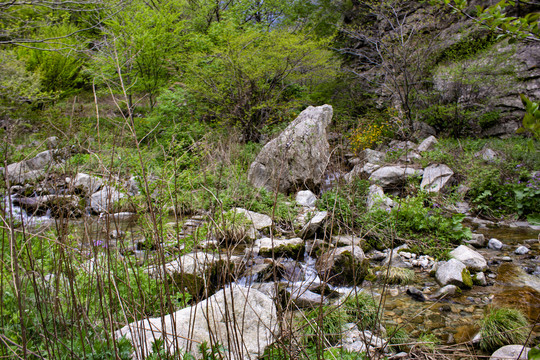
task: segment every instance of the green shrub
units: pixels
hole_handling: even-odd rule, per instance
[[[354,296],[349,297],[343,304],[346,312],[354,319],[358,322],[359,326],[364,329],[374,329],[377,324],[379,316],[378,309],[378,305],[372,295],[363,291]]]
[[[517,309],[505,308],[496,308],[488,311],[481,323],[481,339],[480,346],[483,350],[491,352],[503,346],[513,344],[523,344],[527,338],[529,331],[529,325],[527,320],[523,314]]]

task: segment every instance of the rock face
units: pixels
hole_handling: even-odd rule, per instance
[[[401,166],[385,166],[373,172],[369,178],[370,181],[378,183],[381,187],[386,188],[396,188],[405,183],[408,177],[416,175],[421,175],[424,171],[409,167]]]
[[[153,341],[160,338],[164,340],[164,347],[171,353],[178,351],[188,351],[200,358],[198,347],[202,342],[207,342],[209,346],[219,344],[225,348],[224,358],[233,360],[254,359],[262,355],[266,347],[274,341],[274,335],[277,330],[277,314],[275,305],[270,298],[254,288],[246,288],[235,286],[221,291],[192,307],[186,308],[160,318],[151,318],[132,323],[115,332],[117,337],[124,336],[132,342],[135,350],[135,358],[145,358],[151,351]]]
[[[438,164],[436,165],[431,165],[424,169],[423,177],[420,185],[421,189],[425,189],[429,192],[440,192],[452,177],[454,173],[449,167],[443,164]]]
[[[317,189],[321,184],[326,167],[330,157],[329,146],[326,136],[326,128],[332,120],[333,110],[329,104],[317,107],[309,107],[300,114],[278,137],[266,144],[249,168],[248,179],[257,188],[263,187],[271,191],[277,190],[284,193],[288,193],[300,187]]]
[[[470,248],[464,245],[460,245],[460,246],[450,252],[450,256],[466,265],[467,269],[473,272],[484,272],[487,268],[487,263],[485,259],[481,254]]]
[[[345,246],[347,247],[338,248],[322,255],[318,259],[316,263],[316,268],[322,280],[323,279],[327,279],[330,284],[337,285],[356,285],[361,283],[367,273],[368,266],[368,262],[361,248],[356,246]]]

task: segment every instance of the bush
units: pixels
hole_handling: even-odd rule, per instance
[[[353,319],[357,320],[360,328],[365,329],[374,329],[377,324],[379,316],[378,309],[378,305],[372,295],[366,292],[360,292],[355,296],[349,297],[344,303],[344,307],[346,311]]]
[[[493,309],[492,307],[485,316],[482,322],[480,331],[481,335],[481,339],[480,346],[483,350],[491,352],[503,346],[513,344],[521,344],[525,342],[529,331],[528,326],[528,322],[524,315],[517,309],[503,308]]]

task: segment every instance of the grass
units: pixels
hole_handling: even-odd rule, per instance
[[[493,351],[503,346],[513,344],[522,344],[526,341],[529,330],[529,324],[526,318],[519,310],[510,308],[492,308],[486,313],[482,322],[480,332],[481,336],[480,347],[486,351]]]
[[[362,291],[353,296],[348,297],[343,305],[347,312],[358,324],[360,329],[375,329],[379,319],[379,308],[373,296],[367,292]]]
[[[386,279],[386,272],[387,271],[383,270],[383,280],[387,280],[385,281],[389,284],[402,285],[406,285],[414,281],[416,276],[414,270],[406,268],[390,267],[388,272],[388,276]]]

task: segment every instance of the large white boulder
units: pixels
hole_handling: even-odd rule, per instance
[[[326,129],[332,120],[333,110],[330,104],[316,107],[311,106],[306,109],[276,138],[266,144],[249,168],[248,179],[255,187],[262,188],[272,191],[276,190],[287,193],[301,187],[307,187],[311,188],[318,187],[322,184],[324,174],[330,157],[329,144],[326,137]]]
[[[455,285],[459,287],[472,287],[472,279],[469,272],[464,264],[458,260],[452,258],[449,261],[440,263],[438,264],[436,272],[435,277],[438,283],[442,286],[451,285]]]
[[[369,180],[378,184],[384,188],[398,187],[402,185],[406,182],[407,178],[413,176],[418,175],[422,175],[423,171],[420,169],[416,169],[411,167],[403,166],[385,166],[373,172],[369,178]]]
[[[198,358],[202,357],[198,348],[201,343],[206,342],[210,346],[219,344],[225,348],[223,355],[226,359],[236,360],[255,359],[262,355],[266,347],[275,340],[275,335],[278,329],[278,324],[276,308],[272,299],[256,289],[234,286],[219,291],[211,297],[193,306],[162,317],[145,319],[125,326],[116,332],[116,337],[124,336],[132,342],[135,350],[135,358],[144,358],[151,353],[152,343],[157,339],[163,339],[165,347],[169,353],[189,351]]]

